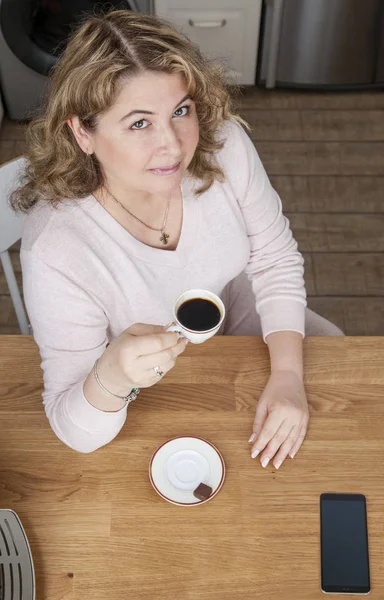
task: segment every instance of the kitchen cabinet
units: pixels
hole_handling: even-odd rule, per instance
[[[168,20],[199,46],[202,53],[211,58],[215,58],[227,66],[228,70],[239,84],[254,85],[255,79],[262,0],[238,0],[230,2],[223,0],[155,0],[155,14]]]

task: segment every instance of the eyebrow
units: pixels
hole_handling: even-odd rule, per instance
[[[157,114],[151,111],[139,109],[137,109],[130,112],[122,117],[119,122],[121,122],[135,114],[146,114],[150,115]],[[192,100],[191,96],[187,94],[187,95],[182,98],[175,107],[175,109],[181,104],[187,100],[189,99]]]

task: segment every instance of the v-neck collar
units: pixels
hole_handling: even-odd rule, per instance
[[[122,247],[126,248],[128,253],[143,261],[164,266],[171,266],[177,268],[182,268],[188,264],[192,250],[197,240],[200,221],[200,204],[197,197],[193,193],[195,182],[191,176],[185,176],[182,181],[181,186],[182,203],[183,207],[182,225],[178,244],[176,250],[165,250],[149,246],[138,240],[127,231],[97,200],[92,194],[79,205],[97,221],[99,225],[115,239]]]

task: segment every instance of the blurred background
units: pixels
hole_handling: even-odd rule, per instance
[[[282,198],[284,209],[305,260],[308,306],[337,324],[348,335],[384,335],[384,0],[133,0],[102,3],[89,0],[0,0],[0,165],[23,154],[26,124],[44,104],[47,76],[64,48],[69,34],[83,16],[102,7],[124,9],[157,14],[169,20],[200,46],[204,53],[223,62],[241,88],[240,113],[252,126],[251,136],[272,183]],[[5,276],[0,265],[0,334],[19,334],[20,330]],[[20,241],[8,250],[20,290],[22,284],[19,257]]]

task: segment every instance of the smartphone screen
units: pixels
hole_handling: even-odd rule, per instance
[[[366,503],[365,496],[358,494],[322,494],[320,502],[321,526],[321,568],[322,590],[328,593],[347,593],[366,594],[370,592],[370,584]]]

